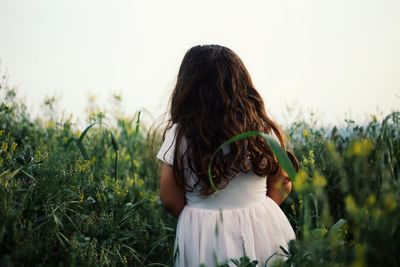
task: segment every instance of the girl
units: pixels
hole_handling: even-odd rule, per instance
[[[277,253],[282,252],[279,246],[287,247],[288,241],[295,238],[294,232],[286,217],[278,205],[282,203],[292,187],[291,183],[284,174],[272,152],[262,137],[253,137],[235,142],[218,152],[212,163],[212,174],[219,191],[214,192],[211,187],[208,175],[208,165],[213,154],[223,142],[234,136],[247,131],[261,131],[275,135],[284,148],[284,138],[281,129],[266,113],[263,101],[253,85],[249,74],[240,58],[231,49],[217,45],[205,45],[192,47],[184,57],[180,67],[175,88],[171,100],[169,124],[164,134],[164,142],[157,156],[163,162],[161,170],[160,189],[161,200],[165,208],[178,219],[175,247],[175,266],[196,267],[202,264],[206,266],[216,266],[222,264],[233,265],[231,260],[246,256],[253,260],[257,260],[262,267],[270,256],[269,263],[278,257]]]

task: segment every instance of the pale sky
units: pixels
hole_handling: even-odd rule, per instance
[[[349,114],[359,122],[378,110],[386,114],[400,107],[400,0],[337,0],[333,1],[317,0],[274,0],[205,0],[201,1],[153,0],[132,1],[66,0],[0,0],[0,67],[10,75],[10,85],[16,85],[35,115],[40,113],[40,106],[45,96],[55,95],[61,97],[59,106],[67,112],[82,118],[89,94],[97,95],[100,105],[109,103],[111,92],[121,93],[126,113],[130,114],[143,107],[149,110],[157,117],[166,110],[168,101],[184,53],[193,45],[214,43],[227,46],[237,52],[247,66],[257,88],[264,98],[268,110],[277,121],[284,121],[285,105],[303,109],[314,108],[323,122],[330,124],[342,121]]]

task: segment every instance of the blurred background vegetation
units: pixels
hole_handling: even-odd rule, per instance
[[[23,101],[19,99],[15,88],[7,85],[7,77],[2,77],[0,89],[0,266],[29,266],[33,265],[70,266],[170,266],[172,262],[175,220],[164,211],[158,198],[158,164],[155,155],[161,142],[161,132],[156,126],[142,123],[142,111],[128,117],[118,110],[119,96],[114,97],[116,109],[110,113],[93,104],[88,104],[86,128],[80,130],[70,118],[58,117],[55,98],[45,98],[42,117],[32,118]],[[301,119],[286,128],[289,142],[301,164],[301,168],[294,182],[294,190],[282,206],[297,234],[297,240],[290,243],[289,250],[279,252],[287,257],[287,261],[273,263],[277,266],[400,266],[400,112],[394,112],[381,119],[372,116],[370,121],[360,126],[348,119],[343,127],[321,127],[313,120],[306,121]],[[252,262],[243,259],[235,265],[254,266]]]

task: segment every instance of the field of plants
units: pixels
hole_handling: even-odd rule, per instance
[[[127,116],[120,112],[107,112],[95,106],[88,107],[87,126],[80,130],[69,117],[55,116],[54,99],[45,99],[42,117],[32,118],[22,101],[18,99],[15,89],[7,85],[7,80],[3,79],[0,84],[0,266],[171,266],[172,262],[175,220],[164,211],[158,197],[158,163],[155,156],[161,141],[160,129],[142,122],[140,112]],[[372,116],[368,123],[357,125],[349,119],[343,127],[320,128],[312,121],[299,120],[285,130],[293,149],[300,162],[301,168],[294,180],[294,190],[282,206],[297,234],[297,240],[290,243],[288,251],[279,252],[287,257],[287,261],[273,263],[277,266],[400,266],[400,112],[394,112],[381,119]],[[235,261],[237,266],[256,266],[252,259],[242,258]]]

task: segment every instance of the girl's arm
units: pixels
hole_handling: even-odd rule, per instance
[[[271,177],[268,177],[267,182],[267,196],[268,196],[272,199],[279,205],[281,205],[287,197],[291,191],[292,189],[292,183],[285,172],[282,169],[282,172],[280,172],[276,175]]]
[[[274,200],[278,205],[282,204],[292,190],[292,183],[287,174],[281,167],[279,171],[275,176],[268,177],[267,182],[267,196]],[[296,173],[299,169],[299,163],[296,157],[293,152],[287,150],[286,153],[292,163]]]
[[[161,171],[160,186],[160,195],[161,201],[165,209],[172,215],[177,218],[184,207],[186,205],[185,194],[184,190],[178,185],[174,176],[173,170],[171,166],[164,163],[162,163]]]

